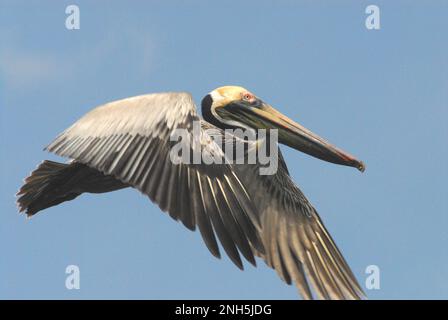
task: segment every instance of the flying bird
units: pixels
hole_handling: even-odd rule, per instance
[[[315,209],[292,180],[278,146],[278,169],[274,174],[259,175],[260,163],[235,163],[228,157],[224,147],[215,142],[214,135],[229,138],[228,129],[277,131],[278,142],[325,161],[356,168],[363,172],[365,168],[363,163],[282,114],[246,89],[236,86],[224,86],[211,91],[201,101],[202,117],[198,114],[191,94],[183,92],[173,92],[142,95],[107,103],[92,110],[59,135],[45,150],[71,160],[67,164],[45,160],[25,180],[17,195],[18,208],[30,217],[42,210],[73,199],[84,193],[103,193],[129,187],[135,188],[148,197],[174,219],[181,222],[190,230],[198,228],[205,243],[212,255],[221,258],[218,241],[233,263],[243,270],[242,256],[255,267],[258,256],[287,283],[295,285],[304,299],[361,299],[366,296]],[[169,153],[173,145],[172,134],[180,128],[189,136],[187,147],[223,161],[210,163],[174,163]],[[258,147],[261,138],[256,135],[254,139],[242,139],[249,145]],[[199,123],[200,131],[194,130],[194,123]]]

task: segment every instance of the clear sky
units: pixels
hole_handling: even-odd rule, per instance
[[[65,9],[72,1],[1,1],[0,7],[0,298],[134,298],[141,299],[178,298],[297,299],[296,289],[285,284],[260,260],[257,269],[247,264],[244,273],[237,269],[227,257],[217,260],[209,254],[198,233],[189,231],[163,213],[145,197],[131,189],[100,195],[84,195],[74,201],[51,208],[28,220],[17,212],[14,195],[24,178],[42,159],[63,160],[41,150],[58,134],[90,109],[108,101],[140,94],[165,91],[190,91],[197,101],[214,88],[225,84],[243,85],[290,117],[363,160],[368,167],[364,175],[354,169],[326,163],[283,147],[291,175],[315,206],[363,286],[366,278],[365,268],[376,264],[381,271],[380,290],[365,290],[370,299],[411,298],[448,299],[448,142],[448,26],[447,1],[344,1],[339,6],[330,1],[192,1],[187,5],[185,1],[76,1],[81,13],[80,30],[67,30]],[[67,290],[65,268],[72,264],[79,266],[81,274],[81,290]],[[380,7],[380,30],[367,30],[365,9],[370,3]]]

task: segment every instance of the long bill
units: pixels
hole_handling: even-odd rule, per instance
[[[262,122],[267,129],[278,129],[279,142],[300,151],[325,161],[333,163],[357,168],[359,171],[364,172],[365,166],[363,162],[357,159],[348,153],[338,148],[304,127],[285,116],[268,104],[264,103],[259,107],[250,108],[250,113],[257,118],[258,122]]]

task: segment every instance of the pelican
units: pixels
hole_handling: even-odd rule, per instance
[[[258,173],[259,163],[234,163],[228,160],[223,148],[213,141],[209,128],[217,135],[223,135],[226,129],[265,130],[278,132],[278,142],[325,161],[356,168],[362,172],[365,168],[363,163],[287,117],[249,91],[239,86],[224,86],[211,91],[201,101],[202,119],[198,113],[191,94],[184,92],[172,92],[141,95],[104,104],[89,112],[58,136],[45,150],[70,160],[67,164],[45,160],[25,180],[17,195],[19,211],[30,217],[42,210],[73,199],[84,193],[103,193],[129,187],[135,188],[148,197],[174,219],[181,222],[190,230],[198,228],[205,244],[213,256],[221,258],[218,242],[235,265],[243,270],[242,256],[255,267],[257,256],[275,270],[284,282],[295,285],[304,299],[364,299],[365,294],[320,218],[317,212],[291,178],[281,153],[278,149],[278,169],[274,174],[262,175]],[[200,134],[199,143],[190,145],[190,149],[197,149],[222,159],[222,163],[203,164],[175,163],[170,159],[171,135],[176,129],[183,129],[192,136]],[[195,122],[200,124],[200,131],[195,133],[192,126]],[[258,135],[253,142],[257,147],[259,141]]]

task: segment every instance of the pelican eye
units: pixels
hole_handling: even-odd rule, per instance
[[[253,102],[255,99],[255,97],[251,94],[247,92],[242,94],[242,98],[244,101]]]

